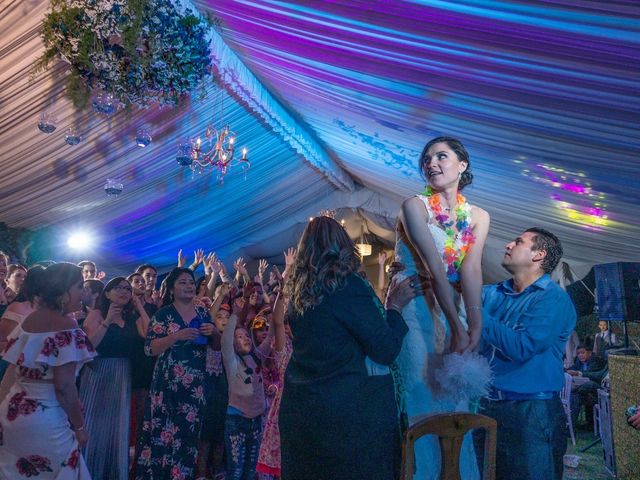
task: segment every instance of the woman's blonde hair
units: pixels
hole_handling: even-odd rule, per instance
[[[348,275],[357,271],[360,266],[360,262],[355,245],[341,225],[330,217],[320,216],[310,221],[299,240],[295,261],[286,283],[285,288],[290,298],[290,304],[296,313],[303,314],[305,309],[319,305],[322,301],[326,293],[331,293],[344,286]]]

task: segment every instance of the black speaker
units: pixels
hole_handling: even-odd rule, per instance
[[[595,265],[595,280],[597,292],[598,314],[599,319],[609,321],[625,321],[636,322],[640,321],[640,263],[623,262]]]

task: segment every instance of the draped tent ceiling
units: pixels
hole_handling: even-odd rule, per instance
[[[194,2],[199,12],[211,11],[220,21],[210,32],[215,81],[204,99],[193,98],[176,110],[123,111],[108,120],[90,111],[76,112],[64,95],[65,64],[61,62],[30,82],[29,69],[43,50],[38,31],[49,2],[2,0],[0,4],[0,166],[0,221],[14,227],[61,232],[81,227],[93,230],[100,242],[89,255],[111,270],[129,270],[143,260],[168,269],[178,248],[215,250],[226,259],[238,254],[280,263],[282,250],[294,243],[309,218],[324,209],[336,209],[353,237],[359,235],[361,222],[387,246],[391,245],[393,223],[402,199],[422,190],[424,185],[416,166],[422,146],[432,137],[444,134],[460,137],[470,153],[475,182],[465,191],[470,201],[489,211],[492,221],[484,262],[487,281],[505,276],[499,266],[504,243],[529,226],[538,225],[558,233],[565,246],[565,258],[580,276],[596,263],[640,260],[637,250],[640,228],[635,212],[640,202],[639,159],[640,4],[633,1],[559,1],[537,2],[485,0],[441,1],[307,1],[303,2],[204,0]],[[241,172],[232,172],[220,187],[214,175],[196,175],[179,169],[174,157],[178,138],[202,133],[210,121],[229,123],[238,134],[238,144],[248,146],[252,167],[245,180]],[[36,129],[39,117],[44,109],[56,110],[59,128],[48,137]],[[107,178],[122,178],[126,190],[117,198],[106,198],[102,186]],[[143,150],[133,143],[136,130],[144,124],[150,127],[154,141]],[[64,132],[70,125],[78,125],[86,140],[76,147],[64,144]]]

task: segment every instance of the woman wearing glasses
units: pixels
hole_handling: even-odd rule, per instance
[[[126,479],[128,474],[130,412],[131,396],[131,373],[130,356],[138,337],[145,338],[149,322],[149,318],[143,307],[142,301],[132,295],[132,287],[125,277],[116,277],[108,282],[96,302],[96,308],[89,312],[83,327],[99,355],[90,367],[82,370],[80,385],[80,398],[84,407],[86,427],[91,435],[85,451],[85,459],[92,477],[107,480]]]

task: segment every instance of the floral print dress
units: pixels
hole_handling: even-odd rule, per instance
[[[257,471],[266,474],[273,475],[279,477],[281,473],[280,435],[278,421],[278,417],[283,390],[283,380],[286,369],[292,354],[292,345],[291,340],[287,337],[284,348],[280,351],[275,351],[275,359],[277,375],[277,379],[274,383],[277,388],[265,422],[263,438],[261,443],[257,467]]]
[[[90,475],[80,451],[66,414],[60,405],[56,396],[53,381],[53,368],[73,362],[77,363],[76,374],[84,363],[92,360],[96,353],[84,332],[78,328],[54,332],[34,333],[26,332],[19,326],[8,336],[8,343],[2,357],[10,363],[16,365],[16,381],[0,405],[0,478],[15,480],[23,478],[66,480],[90,480]]]
[[[206,345],[200,345],[190,341],[179,341],[158,356],[154,369],[143,427],[140,449],[136,471],[136,480],[186,480],[195,478],[195,471],[199,439],[205,406],[204,383],[206,364]],[[167,336],[187,327],[189,323],[183,320],[172,304],[159,310],[151,319],[145,343],[145,349],[148,355],[151,353],[150,344],[152,340]],[[196,309],[202,322],[210,322],[209,313],[203,309]]]

